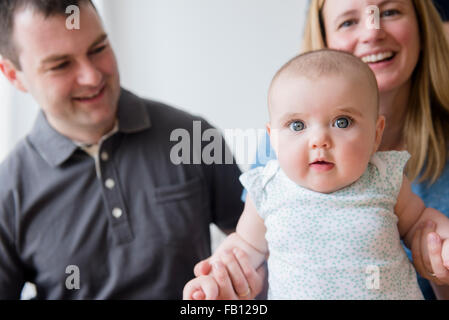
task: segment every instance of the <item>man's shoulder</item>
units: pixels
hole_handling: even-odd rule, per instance
[[[194,121],[200,121],[206,125],[204,126],[210,127],[210,124],[201,116],[193,114],[189,112],[178,107],[173,106],[163,102],[139,96],[133,93],[129,92],[127,93],[133,95],[142,102],[149,115],[151,120],[152,126],[160,127],[181,128],[191,128]]]
[[[10,152],[5,159],[0,162],[0,181],[2,181],[0,188],[1,191],[7,190],[15,187],[22,176],[27,174],[32,168],[33,159],[34,157],[32,153],[31,146],[27,140],[27,137],[20,140],[14,147]]]

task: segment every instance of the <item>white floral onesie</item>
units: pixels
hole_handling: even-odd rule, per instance
[[[402,182],[404,167],[410,156],[407,152],[390,151],[375,153],[362,177],[349,186],[330,194],[318,193],[297,185],[286,176],[275,159],[265,166],[248,171],[241,176],[240,180],[247,190],[266,226],[266,237],[270,254],[268,259],[269,279],[269,299],[424,299],[418,285],[415,270],[409,261],[401,244],[394,208]]]

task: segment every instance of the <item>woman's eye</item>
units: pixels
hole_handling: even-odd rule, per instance
[[[389,17],[392,16],[399,14],[399,11],[395,9],[390,9],[392,10],[386,10],[383,12],[382,12],[381,16]]]
[[[289,126],[292,131],[302,131],[305,127],[304,123],[301,121],[295,121],[291,123],[290,126]]]
[[[342,128],[342,129],[350,127],[351,121],[349,118],[345,117],[341,117],[337,119],[334,124],[335,127]]]
[[[349,27],[355,23],[355,21],[353,20],[348,20],[346,21],[345,21],[339,25],[339,28],[342,28]]]

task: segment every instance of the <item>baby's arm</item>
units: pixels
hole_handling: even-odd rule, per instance
[[[418,227],[424,222],[431,219],[436,224],[436,228],[435,232],[439,234],[442,239],[449,239],[449,219],[439,211],[432,208],[426,208],[424,203],[421,198],[412,192],[410,181],[404,176],[402,185],[399,193],[395,210],[399,220],[398,227],[400,234],[408,248],[410,248],[414,234]],[[443,247],[442,255],[445,262],[449,260],[448,252]],[[444,246],[449,249],[448,243]]]
[[[212,265],[219,264],[229,270],[231,274],[236,271],[229,269],[238,267],[233,263],[229,263],[227,257],[231,251],[237,248],[245,252],[248,259],[252,267],[256,269],[262,265],[266,258],[268,251],[267,244],[265,238],[265,227],[263,219],[260,218],[253,202],[248,195],[246,201],[244,210],[239,220],[236,231],[227,237],[218,248],[214,254],[209,259]],[[209,299],[221,299],[221,293],[215,289],[214,285],[218,287],[221,282],[214,279],[216,269],[207,275],[195,278],[186,284],[183,295],[185,299],[194,299],[198,300]],[[233,288],[237,291],[237,288]]]

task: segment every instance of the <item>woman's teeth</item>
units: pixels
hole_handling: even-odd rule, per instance
[[[382,52],[384,53],[374,54],[362,57],[361,60],[366,63],[375,63],[392,57],[395,54],[392,52]]]

